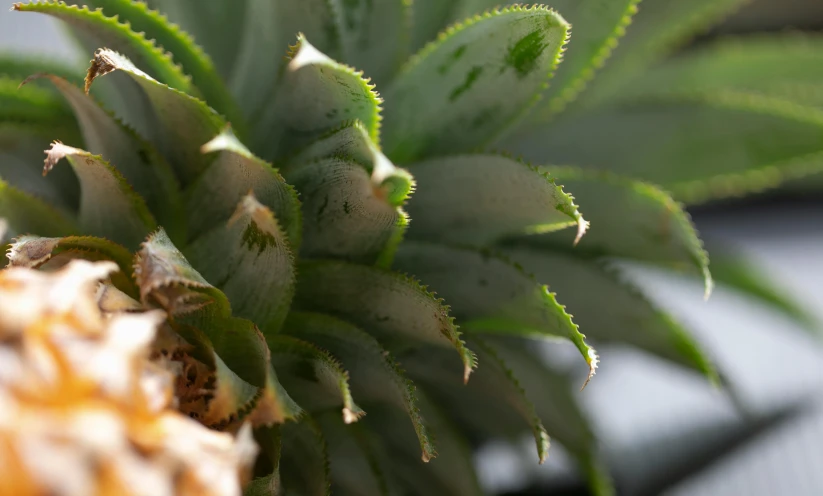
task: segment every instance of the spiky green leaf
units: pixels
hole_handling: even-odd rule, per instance
[[[233,314],[252,320],[265,332],[277,332],[290,308],[296,278],[294,257],[285,234],[277,219],[269,209],[261,204],[250,194],[242,199],[236,207],[236,212],[227,224],[219,224],[196,239],[186,249],[187,257],[194,267],[198,267],[206,279],[212,281],[233,303]]]
[[[622,100],[657,94],[662,96],[680,93],[708,93],[720,91],[738,91],[776,98],[808,106],[823,107],[823,39],[813,36],[796,34],[748,36],[744,38],[724,40],[704,46],[672,59],[651,70],[619,95]]]
[[[489,155],[461,155],[427,160],[408,166],[419,188],[407,206],[412,221],[409,238],[477,245],[488,245],[508,235],[551,232],[577,224],[577,237],[583,236],[587,225],[571,197],[546,173],[525,163],[501,156]]]
[[[408,57],[412,22],[412,2],[408,0],[331,0],[340,13],[340,37],[342,46],[343,58],[347,63],[364,71],[365,75],[380,83],[390,80],[403,61]]]
[[[309,313],[293,312],[284,325],[284,332],[313,343],[329,351],[343,363],[351,378],[352,388],[359,401],[389,405],[406,412],[414,428],[424,458],[434,458],[436,452],[425,423],[417,404],[416,388],[406,377],[395,361],[375,339],[360,329],[339,319],[326,315]]]
[[[359,494],[389,496],[397,494],[397,490],[388,476],[388,469],[387,465],[390,455],[382,451],[372,438],[373,434],[358,424],[345,424],[336,413],[331,412],[314,416],[320,426],[328,445],[330,462],[331,494]]]
[[[402,164],[440,154],[467,151],[486,144],[525,112],[536,100],[553,72],[566,39],[569,26],[557,13],[542,6],[529,7],[514,6],[472,18],[445,31],[436,42],[428,45],[405,65],[394,82],[385,92],[387,99],[384,129],[385,149],[392,160]]]
[[[77,227],[73,220],[40,199],[16,188],[0,178],[0,218],[4,218],[6,226],[4,240],[28,233],[34,233],[47,236],[65,236],[77,231]]]
[[[308,342],[290,336],[269,334],[266,338],[271,354],[273,363],[285,388],[291,391],[297,401],[310,412],[319,412],[333,408],[338,409],[342,406],[342,419],[347,424],[355,422],[366,413],[354,401],[349,383],[349,375],[340,363],[328,352]]]
[[[512,370],[534,405],[549,434],[569,451],[575,459],[594,496],[613,496],[615,492],[612,481],[599,456],[592,424],[578,401],[578,396],[572,389],[569,378],[550,367],[534,353],[534,349],[523,343],[504,338],[490,336],[484,340]]]
[[[594,375],[597,364],[597,357],[593,348],[589,347],[571,317],[557,301],[553,293],[518,266],[494,252],[469,248],[459,248],[423,242],[406,242],[398,250],[395,267],[418,278],[440,296],[450,303],[451,309],[457,321],[471,333],[487,333],[513,336],[566,338],[571,341],[585,359],[590,369],[589,378]]]
[[[382,269],[342,262],[318,261],[302,263],[298,269],[300,274],[295,300],[298,309],[328,313],[342,318],[377,336],[391,350],[393,346],[401,346],[411,343],[424,343],[444,347],[453,347],[459,355],[464,367],[463,378],[467,380],[476,363],[473,353],[465,347],[446,307],[417,282],[402,275]]]
[[[149,232],[156,227],[156,222],[146,206],[145,202],[132,188],[121,174],[100,156],[56,142],[47,151],[44,173],[48,172],[60,161],[65,158],[79,178],[81,189],[78,223],[83,232],[109,239],[132,249],[136,248]]]
[[[48,74],[39,74],[27,79],[27,84],[34,79],[45,78],[53,84],[71,106],[82,131],[85,144],[91,154],[99,154],[112,164],[145,200],[149,209],[157,214],[159,222],[176,238],[182,237],[183,225],[181,201],[176,182],[169,166],[150,144],[138,137],[135,132],[128,128],[104,110],[78,87],[57,76]]]
[[[711,291],[713,284],[709,267],[709,259],[687,212],[664,191],[654,185],[605,172],[586,171],[575,168],[546,166],[542,169],[554,174],[557,180],[574,193],[576,202],[587,206],[587,215],[592,227],[573,250],[577,255],[586,254],[593,257],[618,257],[667,266],[675,270],[695,272],[703,277],[707,296]],[[533,246],[542,246],[564,251],[571,250],[573,234],[560,232],[549,234],[517,238]]]
[[[531,430],[535,438],[538,461],[542,464],[549,455],[549,436],[535,410],[516,378],[505,364],[490,347],[478,339],[469,338],[481,364],[468,385],[462,384],[454,371],[454,367],[439,355],[428,353],[425,358],[404,360],[410,376],[448,411],[465,431],[513,438],[525,431]]]
[[[632,18],[637,12],[641,0],[621,0],[604,2],[600,0],[556,0],[550,3],[573,27],[572,31],[573,39],[563,55],[563,61],[544,96],[544,100],[535,110],[533,118],[537,120],[546,120],[562,110],[567,104],[575,99],[604,64],[625,34]]]
[[[374,441],[378,443],[378,449],[388,455],[385,459],[390,480],[396,481],[400,488],[400,493],[445,494],[460,496],[478,496],[482,494],[473,465],[471,451],[466,440],[444,411],[439,410],[434,401],[420,392],[419,395],[422,412],[437,439],[437,458],[428,462],[425,458],[421,460],[415,441],[415,432],[407,427],[403,413],[396,409],[370,406],[369,413],[359,424],[375,434]]]
[[[733,197],[774,187],[789,179],[801,177],[823,170],[823,111],[777,99],[742,93],[714,92],[710,94],[675,94],[670,97],[603,109],[564,120],[562,124],[546,126],[520,137],[512,143],[513,149],[531,159],[549,156],[557,163],[568,163],[601,169],[607,169],[660,184],[688,203],[696,203],[718,198]]]
[[[227,221],[235,212],[238,203],[251,191],[259,202],[267,207],[274,213],[281,228],[287,236],[292,247],[297,250],[301,242],[301,224],[300,206],[296,192],[271,165],[254,156],[234,135],[229,128],[224,130],[200,148],[204,153],[217,154],[213,161],[206,170],[192,185],[186,194],[189,227],[191,236],[199,236],[216,223]]]
[[[375,184],[367,171],[359,164],[341,158],[330,158],[290,168],[285,173],[287,180],[301,192],[304,227],[301,255],[307,258],[334,258],[369,264],[390,256],[406,228],[408,220],[398,204],[392,204],[389,191],[379,184]]]
[[[226,122],[212,109],[196,98],[154,79],[139,69],[127,58],[113,50],[99,49],[95,53],[86,78],[85,88],[87,92],[95,80],[114,71],[123,71],[142,89],[162,127],[159,133],[159,140],[162,145],[162,151],[169,157],[181,184],[185,187],[207,168],[211,157],[205,156],[199,151],[202,145],[220,133],[226,126]]]
[[[280,473],[285,494],[297,494],[305,496],[328,496],[330,492],[328,449],[321,430],[314,420],[309,417],[305,417],[299,422],[286,424],[281,428],[282,436],[282,452],[280,462]]]
[[[150,9],[145,3],[128,0],[83,0],[82,2],[70,1],[68,3],[84,4],[94,8],[101,9],[104,15],[117,18],[121,22],[127,23],[133,32],[142,33],[144,37],[163,47],[192,79],[192,83],[209,105],[222,114],[239,129],[243,124],[237,107],[208,55],[195,43],[191,36],[181,30],[156,11]],[[111,46],[108,40],[102,39],[104,45]],[[124,51],[125,55],[130,56],[129,51]]]
[[[693,337],[670,316],[652,305],[646,297],[624,276],[604,263],[575,257],[574,253],[563,253],[527,248],[514,248],[505,250],[506,254],[535,276],[541,282],[547,284],[561,296],[568,312],[574,316],[575,321],[586,335],[596,342],[605,343],[627,344],[701,373],[713,381],[717,381],[717,375],[707,355]]]
[[[361,121],[369,133],[370,138],[377,143],[379,139],[380,105],[381,101],[373,86],[358,71],[336,62],[310,44],[306,37],[301,35],[291,53],[275,97],[265,108],[256,128],[255,143],[263,151],[264,156],[282,156],[293,152],[340,125],[353,120]]]
[[[294,42],[295,34],[302,33],[311,40],[319,50],[334,57],[339,56],[340,44],[338,20],[330,0],[273,1],[267,0],[246,0],[246,14],[242,39],[239,51],[232,54],[236,59],[230,79],[230,87],[235,97],[243,106],[244,111],[258,127],[261,107],[279,92],[280,76],[288,46]]]
[[[684,2],[665,0],[643,0],[638,14],[634,16],[631,27],[595,81],[593,81],[585,97],[579,100],[581,106],[589,106],[599,104],[628,87],[631,81],[642,77],[644,70],[685,43],[693,36],[701,32],[730,14],[743,4],[746,0],[695,0]]]

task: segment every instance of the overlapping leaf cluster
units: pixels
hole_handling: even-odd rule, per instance
[[[611,58],[640,1],[557,0],[551,8],[474,0],[254,0],[213,2],[93,0],[15,4],[14,10],[47,14],[63,20],[85,53],[95,53],[85,78],[52,63],[5,57],[0,62],[0,213],[16,238],[9,251],[10,264],[51,270],[75,258],[115,261],[122,269],[107,286],[118,309],[163,308],[180,341],[158,345],[157,351],[188,370],[176,388],[181,410],[213,428],[233,430],[250,421],[262,450],[248,494],[377,494],[475,494],[480,492],[468,455],[469,442],[533,431],[540,462],[547,457],[550,434],[572,453],[598,493],[610,491],[592,433],[565,376],[542,363],[531,343],[552,337],[569,340],[594,373],[598,358],[577,326],[596,342],[630,344],[715,379],[715,370],[690,336],[607,264],[611,258],[629,259],[697,273],[711,286],[707,256],[683,208],[654,182],[690,202],[751,192],[820,169],[823,149],[818,81],[805,68],[821,54],[816,40],[760,39],[752,43],[724,43],[646,70],[694,32],[741,2],[645,0],[624,42]],[[43,144],[51,141],[43,179],[37,165]],[[728,281],[746,287],[739,271],[727,270]],[[491,149],[524,155],[530,164]]]

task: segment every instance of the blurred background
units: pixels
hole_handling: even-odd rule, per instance
[[[774,281],[775,289],[804,307],[818,322],[807,329],[721,285],[705,303],[701,282],[643,268],[627,267],[628,273],[650,289],[648,296],[691,328],[719,363],[735,391],[734,395],[710,387],[701,378],[634,351],[601,348],[602,362],[596,379],[580,396],[597,428],[621,495],[714,496],[740,494],[755,496],[820,496],[823,492],[823,312],[823,193],[785,191],[766,194],[740,202],[706,206],[691,212],[700,233],[711,244],[730,245],[746,255],[751,263]],[[549,462],[539,468],[534,461],[533,442],[529,437],[518,447],[498,445],[484,447],[476,456],[480,475],[491,493],[587,495],[560,447],[555,444]],[[790,30],[817,31],[823,29],[823,0],[753,0],[748,7],[696,40],[697,44],[728,34]],[[72,45],[65,42],[58,24],[46,16],[6,14],[13,0],[0,0],[0,50],[76,58]]]

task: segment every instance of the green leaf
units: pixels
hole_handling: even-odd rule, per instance
[[[200,147],[226,127],[225,121],[212,109],[198,99],[159,82],[140,70],[127,58],[109,49],[99,49],[95,53],[86,78],[85,88],[87,92],[96,79],[117,70],[122,71],[141,87],[162,126],[159,136],[163,151],[170,159],[179,180],[184,187],[189,184],[208,167],[211,159],[200,152]]]
[[[552,369],[533,353],[534,347],[522,341],[490,336],[485,340],[505,363],[509,365],[534,405],[550,436],[564,446],[576,460],[594,496],[613,496],[615,492],[610,476],[600,460],[592,425],[573,392],[568,377]]]
[[[244,488],[243,496],[282,496],[282,485],[279,468],[282,450],[282,443],[281,428],[278,424],[274,426],[255,428],[254,438],[261,451],[258,457],[257,467],[262,466],[267,475],[255,478]]]
[[[369,414],[357,425],[375,434],[374,440],[378,445],[379,452],[388,454],[384,458],[389,470],[389,479],[397,482],[401,488],[400,494],[445,494],[459,496],[477,496],[484,494],[479,487],[472,460],[471,448],[445,413],[437,409],[437,405],[419,391],[422,412],[437,439],[437,459],[428,463],[420,457],[413,430],[408,428],[403,413],[394,408],[369,406]]]
[[[128,24],[133,32],[140,33],[146,38],[163,47],[191,78],[200,95],[215,109],[222,114],[239,129],[243,128],[240,112],[207,54],[196,44],[189,34],[185,33],[157,12],[150,9],[145,3],[128,0],[83,0],[82,2],[72,1],[68,3],[82,3],[94,8],[101,9],[106,16],[115,17]],[[131,57],[129,51],[122,52]],[[109,40],[100,40],[107,44]],[[192,89],[186,92],[192,93]]]
[[[234,0],[230,2],[191,2],[175,0],[148,0],[148,5],[152,8],[161,12],[171,22],[180,26],[186,33],[190,33],[198,45],[202,46],[205,51],[213,60],[216,67],[220,74],[225,80],[229,80],[236,60],[243,34],[245,32],[244,25],[248,0]]]
[[[38,73],[47,73],[56,75],[75,84],[80,84],[83,80],[84,76],[82,67],[76,67],[63,61],[41,55],[29,54],[22,54],[11,52],[6,53],[0,53],[0,75],[19,82],[33,74]]]
[[[579,256],[583,254],[593,257],[618,257],[662,265],[675,270],[696,272],[704,278],[706,297],[711,293],[713,283],[709,267],[709,258],[688,213],[664,191],[653,185],[605,172],[587,171],[570,167],[547,166],[542,169],[551,173],[567,188],[574,192],[576,201],[585,206],[591,228],[576,247],[572,248],[573,234],[564,232],[516,238],[532,246],[548,247],[560,251],[571,251]]]
[[[95,40],[97,46],[106,46],[123,53],[142,67],[146,67],[152,76],[173,88],[185,92],[190,92],[192,88],[190,79],[185,75],[180,67],[174,64],[171,55],[165,52],[142,34],[132,31],[128,24],[122,23],[115,18],[106,16],[101,10],[90,10],[85,6],[68,5],[64,2],[50,2],[14,3],[11,10],[26,12],[37,12],[55,17],[65,22],[74,29]]]
[[[330,158],[290,168],[285,173],[287,180],[301,192],[304,226],[301,256],[307,258],[333,258],[368,264],[390,259],[408,224],[407,218],[400,205],[391,203],[390,191],[374,180],[378,174],[370,175],[364,167],[348,160],[339,158]],[[386,180],[390,187],[392,182]]]
[[[23,234],[30,233],[47,236],[65,236],[77,231],[77,228],[72,220],[40,199],[16,188],[0,178],[0,218],[4,218],[6,222],[6,230],[4,239],[9,239]]]
[[[260,110],[281,92],[279,78],[284,63],[283,56],[297,33],[302,33],[314,42],[318,49],[335,57],[339,55],[340,43],[338,21],[330,0],[273,1],[267,0],[246,0],[246,18],[244,24],[242,41],[238,52],[233,54],[236,60],[230,81],[230,87],[234,96],[243,106],[244,113],[249,117],[256,128],[262,125],[258,120],[261,116]]]
[[[549,456],[549,437],[532,404],[509,369],[493,350],[479,339],[469,338],[477,352],[480,365],[468,385],[462,384],[453,372],[454,367],[440,356],[429,354],[416,360],[410,359],[404,361],[409,374],[417,384],[426,389],[431,397],[437,399],[438,404],[447,409],[463,430],[480,434],[484,438],[493,435],[514,438],[526,430],[531,430],[535,438],[538,460],[541,465]]]
[[[566,338],[572,342],[585,359],[590,368],[589,379],[594,375],[597,364],[595,350],[587,345],[577,326],[545,285],[540,284],[520,267],[501,256],[490,251],[417,242],[406,242],[398,250],[395,267],[418,278],[449,303],[454,316],[469,333],[496,334],[513,336]]]
[[[44,173],[48,172],[61,160],[65,157],[79,178],[81,189],[80,205],[78,217],[79,228],[85,233],[109,239],[132,249],[136,248],[147,234],[157,226],[142,197],[136,194],[122,175],[101,157],[82,150],[54,142],[46,152],[47,156]]]
[[[134,268],[135,280],[140,288],[140,299],[146,305],[155,305],[164,308],[171,318],[197,312],[206,306],[208,315],[216,319],[227,318],[231,315],[231,307],[224,293],[214,287],[195,270],[173,243],[166,232],[161,228],[146,239],[135,258]]]
[[[504,250],[506,254],[562,296],[567,311],[575,317],[575,321],[586,335],[596,342],[607,343],[627,344],[696,371],[717,383],[717,374],[709,359],[695,339],[670,316],[656,308],[633,285],[629,280],[603,262],[578,258],[573,253],[562,253],[521,247]]]
[[[412,3],[412,24],[411,47],[414,52],[421,48],[427,43],[435,39],[437,35],[448,23],[452,17],[451,14],[454,7],[454,2],[445,2],[441,0],[414,0]]]
[[[269,363],[266,379],[266,384],[262,391],[253,411],[248,415],[248,419],[254,427],[271,426],[284,423],[291,420],[298,420],[305,414],[304,410],[294,401],[279,380],[273,364]]]
[[[646,72],[641,80],[634,81],[631,87],[624,89],[619,97],[628,99],[656,95],[665,96],[681,93],[691,94],[724,91],[743,92],[785,100],[798,104],[823,108],[823,40],[818,37],[798,34],[764,34],[737,39],[728,39],[697,48],[670,60]]]
[[[354,401],[349,384],[349,375],[340,363],[328,352],[308,342],[290,336],[267,334],[266,338],[275,368],[279,373],[285,388],[292,391],[297,401],[310,412],[317,412],[342,406],[342,418],[346,424],[355,422],[366,414]]]
[[[67,215],[74,217],[79,203],[80,189],[77,177],[70,168],[59,168],[43,178],[42,160],[44,147],[56,135],[67,136],[58,129],[44,127],[41,133],[17,124],[0,121],[0,177],[11,186],[48,204],[55,210],[59,210],[63,217]],[[78,132],[70,132],[74,140],[81,140]]]
[[[739,93],[716,92],[711,94],[679,95],[607,108],[565,119],[561,123],[546,126],[512,140],[507,148],[532,160],[543,160],[550,156],[555,163],[567,163],[600,169],[606,169],[660,184],[686,203],[698,203],[717,198],[732,197],[773,187],[790,178],[798,178],[823,170],[823,111],[771,98]]]
[[[334,412],[315,416],[320,426],[328,445],[330,464],[330,476],[332,483],[331,494],[358,494],[388,496],[399,493],[387,476],[388,472],[387,462],[390,455],[379,449],[371,433],[358,424],[345,424]]]
[[[46,89],[33,86],[22,88],[18,87],[24,78],[2,75],[0,79],[0,122],[36,126],[54,126],[58,128],[66,128],[65,124],[60,123],[65,120],[71,121],[71,110],[63,103],[59,97]]]
[[[305,37],[301,35],[291,53],[280,82],[276,96],[265,109],[256,127],[255,142],[261,150],[265,150],[264,156],[283,156],[298,150],[329,131],[353,120],[361,120],[375,144],[379,142],[380,109],[381,99],[361,73],[347,66],[337,63],[311,45]]]
[[[584,107],[596,105],[626,89],[633,80],[641,79],[645,69],[686,43],[695,35],[700,33],[730,14],[743,4],[746,0],[694,0],[686,2],[666,0],[643,0],[638,13],[632,20],[632,24],[612,56],[598,76],[590,85],[585,98],[578,100]]]
[[[299,423],[288,423],[281,427],[282,435],[282,453],[280,463],[280,472],[285,494],[298,494],[304,496],[328,496],[330,492],[330,485],[328,451],[324,437],[315,421],[309,417],[304,417]]]
[[[239,202],[251,191],[259,201],[274,213],[282,230],[286,233],[293,248],[297,249],[301,242],[301,225],[300,204],[297,198],[297,193],[271,165],[254,156],[233,134],[230,129],[227,128],[200,148],[205,153],[217,153],[216,157],[208,168],[195,182],[187,192],[187,209],[189,216],[188,220],[191,236],[197,236],[221,222],[226,221],[233,215]]]
[[[409,57],[413,1],[407,0],[332,0],[340,12],[340,36],[342,44],[343,59],[349,64],[362,70],[370,78],[380,83],[390,80],[399,68],[402,61]]]
[[[387,100],[384,129],[385,149],[392,160],[402,164],[435,155],[465,151],[487,144],[527,111],[544,88],[557,63],[570,26],[556,13],[543,6],[527,7],[513,6],[472,18],[445,31],[435,43],[430,44],[409,61],[386,92]]]
[[[12,243],[7,255],[11,266],[20,266],[30,268],[43,268],[46,264],[59,266],[72,259],[83,259],[92,261],[109,260],[115,262],[120,270],[111,274],[110,279],[116,288],[133,298],[139,298],[139,291],[133,280],[132,255],[126,248],[103,238],[80,236],[58,237],[50,238],[34,236],[20,236]]]
[[[406,377],[398,365],[387,351],[372,337],[358,328],[343,321],[327,315],[296,312],[292,312],[283,327],[285,333],[310,342],[329,351],[340,360],[350,375],[352,388],[359,401],[389,405],[406,412],[414,428],[424,459],[436,456],[435,448],[429,436],[428,428],[417,405],[416,387]]]
[[[587,225],[570,195],[566,194],[550,175],[525,163],[502,156],[486,155],[463,155],[433,159],[409,165],[418,187],[408,207],[410,216],[413,220],[409,233],[409,238],[476,245],[488,245],[508,235],[550,232],[577,224],[577,237],[583,236]]]
[[[716,282],[738,291],[754,300],[767,305],[789,317],[799,324],[810,330],[817,331],[821,325],[817,319],[798,303],[794,301],[790,294],[784,292],[779,284],[760,270],[756,261],[750,259],[738,250],[725,246],[718,246],[710,245],[712,256],[712,273]]]
[[[279,329],[289,310],[295,286],[295,261],[287,239],[277,219],[268,208],[259,203],[253,195],[249,194],[240,201],[232,218],[225,224],[219,223],[212,229],[193,241],[186,249],[187,257],[193,266],[200,268],[200,272],[222,290],[233,304],[233,314],[253,321],[265,332],[275,332]]]
[[[149,143],[139,138],[137,134],[102,109],[95,101],[76,86],[57,76],[48,74],[38,74],[27,79],[25,83],[42,77],[48,79],[58,90],[71,106],[82,131],[85,145],[91,153],[101,155],[113,165],[145,200],[149,209],[158,215],[158,219],[175,238],[181,238],[183,227],[181,200],[171,168]]]
[[[476,365],[474,354],[465,347],[446,307],[417,282],[402,275],[378,268],[333,261],[303,262],[298,269],[300,274],[294,303],[298,309],[328,313],[344,319],[375,335],[391,349],[391,344],[413,342],[452,347],[457,351],[464,366],[464,382]]]
[[[533,114],[534,120],[546,120],[563,109],[567,104],[575,99],[604,64],[625,34],[633,17],[637,12],[641,0],[621,0],[605,2],[601,0],[554,0],[550,5],[556,10],[573,26],[573,40],[563,54],[563,62],[558,69],[544,98]]]

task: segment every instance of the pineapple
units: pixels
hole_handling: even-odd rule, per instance
[[[651,304],[610,262],[618,258],[696,274],[712,290],[707,254],[682,205],[738,196],[821,170],[820,103],[801,89],[795,65],[820,58],[814,41],[787,37],[718,43],[696,53],[657,63],[688,37],[741,4],[741,0],[643,1],[558,0],[551,6],[506,5],[484,0],[305,0],[16,2],[12,10],[46,14],[63,20],[83,51],[94,55],[84,76],[58,63],[0,58],[0,215],[8,225],[8,280],[31,280],[34,288],[4,290],[23,307],[62,301],[61,312],[88,312],[93,332],[125,321],[145,336],[137,347],[100,353],[128,353],[130,389],[106,400],[175,419],[157,467],[123,468],[135,454],[128,447],[76,472],[115,492],[146,470],[169,492],[236,494],[245,481],[251,434],[259,448],[245,494],[481,494],[469,450],[487,439],[533,433],[539,463],[548,457],[550,436],[568,449],[596,495],[613,492],[594,434],[570,385],[588,384],[599,362],[591,342],[629,344],[719,382],[717,369],[684,327]],[[565,340],[582,361],[572,374],[544,362],[536,344]],[[15,491],[48,492],[51,473],[9,451],[24,475]],[[724,278],[789,310],[789,305],[727,269]],[[151,394],[141,390],[142,367],[172,381]],[[47,402],[74,401],[61,386],[36,392]],[[85,450],[95,436],[81,430],[70,449]],[[146,349],[160,311],[165,315],[146,363]],[[173,408],[216,432],[208,433],[167,410]],[[35,158],[49,141],[42,175]],[[88,292],[97,279],[103,280],[93,306]],[[126,422],[131,413],[119,410],[112,422]],[[74,290],[53,281],[80,281]]]
[[[257,452],[251,436],[251,424],[245,423],[236,437],[209,429],[175,410],[172,373],[148,359],[158,326],[166,319],[161,311],[133,313],[103,311],[107,286],[101,282],[118,269],[116,263],[73,260],[53,272],[38,272],[23,268],[13,268],[0,272],[0,352],[4,361],[0,378],[0,401],[3,413],[0,417],[0,495],[50,495],[240,495],[240,483],[247,477]]]

